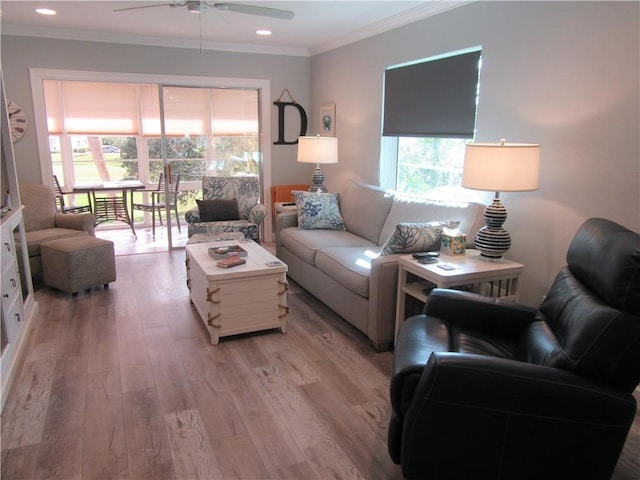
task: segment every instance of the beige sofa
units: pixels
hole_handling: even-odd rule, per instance
[[[24,207],[23,214],[30,267],[34,283],[39,283],[43,280],[41,254],[41,244],[52,240],[80,236],[95,236],[95,217],[92,213],[68,214],[57,213],[55,195],[53,189],[47,185],[23,183],[19,185],[21,201]]]
[[[394,333],[398,266],[397,260],[400,254],[377,256],[382,246],[394,231],[398,223],[411,222],[460,221],[460,228],[467,236],[468,242],[484,224],[483,216],[484,206],[476,203],[447,203],[414,199],[393,194],[377,187],[350,181],[343,187],[339,197],[340,212],[346,226],[347,231],[327,230],[302,230],[297,227],[297,213],[293,211],[280,213],[276,219],[276,255],[287,264],[289,277],[366,335],[378,351],[392,347]]]

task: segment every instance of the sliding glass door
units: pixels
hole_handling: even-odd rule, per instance
[[[263,160],[260,130],[260,89],[243,87],[201,87],[147,83],[53,80],[44,79],[42,83],[47,122],[51,171],[68,191],[78,184],[129,181],[139,181],[149,190],[158,187],[161,174],[167,180],[164,184],[167,195],[173,181],[178,181],[177,208],[182,233],[177,236],[175,209],[167,201],[162,217],[166,222],[161,229],[156,215],[156,234],[151,241],[163,249],[184,245],[187,239],[184,213],[194,207],[196,198],[201,198],[202,177],[206,175],[229,176],[249,175],[261,177]],[[133,221],[138,234],[136,244],[150,236],[141,234],[152,222],[152,213],[133,209]],[[149,191],[136,191],[133,195],[133,203],[150,203]],[[114,222],[99,227],[103,229],[127,227]]]
[[[157,111],[160,115],[158,124],[151,122],[144,128],[148,133],[149,166],[161,163],[165,178],[180,182],[178,201],[181,213],[195,206],[195,198],[202,198],[201,186],[203,176],[260,176],[262,160],[259,131],[259,93],[257,89],[189,87],[169,85],[160,85],[157,109],[153,103],[153,97],[145,98],[142,110]],[[173,246],[171,223],[169,219],[169,249]],[[171,219],[169,202],[166,206],[166,218]],[[167,181],[165,187],[168,196],[171,185]],[[184,244],[186,236],[180,236]]]

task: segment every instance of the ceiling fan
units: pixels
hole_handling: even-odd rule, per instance
[[[210,7],[216,9],[224,11],[249,14],[287,20],[291,20],[294,16],[294,12],[285,10],[239,3],[216,2],[205,0],[186,0],[169,3],[148,5],[124,8],[114,10],[114,12],[168,6],[173,8],[186,6],[188,11],[194,13],[202,13]]]

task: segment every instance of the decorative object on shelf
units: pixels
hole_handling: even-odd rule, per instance
[[[336,128],[335,107],[335,103],[327,103],[322,105],[320,111],[321,130],[321,135],[323,136],[336,137]]]
[[[312,176],[313,184],[309,189],[310,192],[327,192],[326,188],[323,184],[325,178],[319,166],[321,164],[333,164],[338,163],[338,142],[336,137],[322,137],[318,135],[314,137],[310,136],[301,136],[298,140],[298,146],[297,161],[301,163],[315,163],[316,167]]]
[[[511,239],[509,234],[502,226],[507,217],[507,212],[499,197],[500,192],[532,191],[538,188],[540,145],[534,144],[508,143],[502,139],[497,143],[478,143],[466,145],[462,182],[462,186],[466,188],[495,192],[495,197],[492,203],[486,207],[484,214],[486,225],[477,232],[474,242],[476,248],[481,251],[483,257],[496,259],[501,257],[511,247]]]
[[[16,103],[11,100],[7,100],[7,109],[11,134],[12,143],[14,143],[21,139],[25,132],[27,127],[27,119],[24,110]]]

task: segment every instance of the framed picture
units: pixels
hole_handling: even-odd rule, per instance
[[[326,103],[321,106],[320,111],[320,135],[325,136],[336,137],[336,128],[335,121],[336,123],[335,112],[335,103]]]

